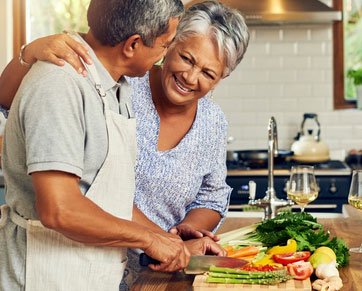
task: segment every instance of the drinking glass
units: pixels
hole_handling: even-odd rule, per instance
[[[362,170],[354,170],[352,173],[352,177],[349,194],[348,199],[348,203],[352,206],[358,209],[362,209]],[[362,253],[362,243],[360,247],[351,248],[349,252],[358,253]]]
[[[316,199],[318,195],[319,189],[314,173],[314,167],[312,166],[298,165],[300,166],[292,166],[291,171],[290,179],[287,186],[287,194],[289,199],[290,199],[300,206],[302,213],[306,205]]]

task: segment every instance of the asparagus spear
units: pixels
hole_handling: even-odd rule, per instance
[[[232,268],[226,268],[222,267],[210,266],[209,271],[211,272],[215,272],[227,274],[236,274],[247,275],[251,277],[257,278],[274,277],[286,276],[288,274],[286,269],[271,271],[262,272],[260,271],[248,271],[240,269]]]
[[[247,279],[227,278],[223,278],[207,277],[206,282],[209,283],[215,283],[234,284],[253,284],[268,285],[272,285],[287,281],[289,279],[285,278],[281,279],[282,278],[276,279],[278,278],[262,278],[250,279],[252,278]]]
[[[244,278],[252,279],[271,278],[269,279],[277,278],[275,279],[289,277],[287,273],[269,274],[267,274],[263,272],[257,272],[249,274],[238,274],[224,273],[214,272],[210,272],[207,274],[211,277],[228,278],[235,278],[246,279]]]

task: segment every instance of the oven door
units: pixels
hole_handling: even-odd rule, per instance
[[[320,191],[317,199],[305,207],[308,212],[342,213],[343,204],[348,204],[348,195],[350,180],[350,176],[320,176],[316,176],[320,189]],[[256,184],[256,199],[260,199],[265,196],[268,185],[268,176],[228,176],[226,180],[229,186],[233,188],[231,195],[230,202],[229,211],[254,211],[256,210],[255,206],[248,206],[249,194],[249,181],[254,181]],[[289,176],[274,176],[274,187],[276,192],[276,196],[281,199],[287,199],[286,186]],[[300,207],[296,205],[291,208],[294,210],[299,211]]]

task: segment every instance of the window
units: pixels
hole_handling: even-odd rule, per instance
[[[88,28],[86,17],[87,10],[90,0],[27,0],[26,37],[27,42],[42,36],[61,32],[66,30],[86,32]]]
[[[90,0],[14,0],[13,4],[14,16],[14,55],[18,54],[21,45],[34,39],[43,36],[56,33],[60,33],[64,30],[86,32],[88,28],[86,17],[86,13]]]
[[[356,90],[351,79],[347,77],[348,70],[362,64],[362,50],[360,49],[362,46],[362,0],[333,0],[333,4],[335,9],[343,11],[343,22],[334,23],[334,104],[336,109],[352,108],[356,108]]]

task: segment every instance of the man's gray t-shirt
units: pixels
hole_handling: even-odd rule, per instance
[[[13,103],[6,126],[3,155],[3,164],[6,187],[5,201],[15,212],[28,219],[38,219],[35,208],[35,195],[30,174],[34,172],[54,170],[70,173],[80,177],[80,188],[83,193],[87,191],[103,163],[107,153],[108,140],[102,102],[94,86],[94,81],[88,74],[86,78],[79,74],[68,64],[60,67],[44,62],[37,62],[25,77],[18,91]],[[15,279],[22,281],[24,273],[24,266],[19,264],[24,260],[26,243],[25,230],[10,222],[0,233],[0,266],[0,277],[4,278],[5,274],[12,271]],[[115,93],[119,87],[119,83],[115,82],[90,49],[91,55],[105,90],[112,110],[119,112],[119,104]],[[121,94],[130,94],[130,89],[124,80],[121,87]],[[16,289],[17,285],[3,286],[3,279],[0,279],[0,290],[11,287]],[[4,264],[8,265],[5,270]]]

